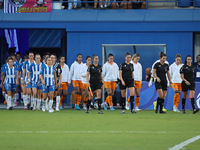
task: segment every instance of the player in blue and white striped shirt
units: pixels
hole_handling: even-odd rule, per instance
[[[23,75],[22,84],[25,84],[26,92],[27,96],[26,94],[26,100],[24,102],[25,110],[27,110],[27,105],[29,110],[30,105],[30,95],[31,97],[31,101],[33,97],[32,97],[31,82],[28,84],[28,70],[31,64],[35,62],[34,59],[34,54],[33,52],[29,52],[29,60],[25,62],[24,66],[23,67],[24,70]],[[31,102],[31,108],[33,108],[33,104]]]
[[[41,58],[40,54],[36,54],[35,57],[35,62],[31,64],[28,70],[29,71],[28,76],[29,79],[30,77],[30,82],[32,83],[33,99],[33,110],[36,110],[36,100],[37,102],[37,110],[40,110],[41,98],[42,87],[42,83],[40,79],[40,73],[42,69],[42,63],[40,62]]]
[[[52,65],[52,61],[50,57],[48,57],[47,59],[46,57],[47,64],[44,64],[42,67],[41,73],[40,74],[40,78],[42,82],[43,86],[43,91],[42,89],[43,94],[43,98],[45,102],[47,98],[48,95],[49,97],[49,113],[53,113],[54,111],[52,107],[53,103],[53,97],[55,89],[56,86],[57,88],[57,83],[56,70],[54,66]],[[45,111],[45,103],[43,103],[42,111]]]
[[[5,88],[8,94],[7,107],[8,105],[9,110],[12,110],[12,98],[16,92],[16,88],[18,84],[19,86],[18,73],[18,68],[16,68],[13,66],[13,62],[14,63],[12,58],[11,57],[8,61],[9,66],[5,68],[5,70],[3,74],[3,78],[1,84],[1,88],[3,85],[5,79]]]
[[[2,65],[1,70],[1,79],[3,79],[3,74],[5,71],[5,69],[8,65],[8,60],[12,57],[8,56],[6,60],[6,63]],[[8,95],[7,96],[6,90],[4,84],[3,85],[1,88],[2,88],[2,95],[3,95],[5,99],[4,104],[6,104],[6,100]]]
[[[22,99],[23,97],[23,101],[22,101],[21,102],[22,104],[24,100],[25,102],[26,98],[26,89],[24,84],[22,84],[23,79],[23,75],[24,69],[23,68],[25,64],[26,61],[28,61],[28,57],[26,54],[24,57],[24,62],[21,63],[19,67],[19,71],[21,78],[20,82],[21,80],[21,100],[22,100]],[[28,108],[24,107],[25,110]]]

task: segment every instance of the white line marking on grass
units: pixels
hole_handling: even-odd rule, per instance
[[[131,133],[147,134],[189,134],[200,133],[200,132],[184,132],[168,131],[0,131],[0,134],[5,134],[5,133],[9,134],[14,133],[14,134],[19,133],[23,133],[24,135],[24,133],[28,134],[32,133],[45,134],[52,133],[57,134],[64,133],[62,134],[69,133],[75,133],[73,134],[80,133],[128,133],[133,134]]]
[[[195,137],[194,137],[183,142],[179,144],[174,146],[174,147],[168,149],[171,150],[179,150],[191,143],[196,141],[196,140],[200,139],[200,135],[199,135]]]

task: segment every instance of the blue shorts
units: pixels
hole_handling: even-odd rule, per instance
[[[5,83],[5,87],[6,91],[11,91],[12,93],[16,93],[16,89],[17,85],[15,84],[13,84]]]
[[[32,84],[31,88],[36,88],[40,90],[42,90],[43,89],[42,84],[42,83],[41,81],[39,87],[36,82],[32,82]]]
[[[32,83],[30,81],[30,86],[27,81],[26,83],[25,81],[25,88],[32,88]]]
[[[54,86],[49,86],[43,85],[42,92],[43,93],[48,93],[52,91],[55,91],[55,86],[53,85]]]

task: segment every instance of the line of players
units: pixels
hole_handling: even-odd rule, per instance
[[[127,52],[125,56],[125,62],[120,65],[120,67],[115,63],[113,54],[108,54],[108,60],[102,67],[98,64],[99,60],[98,55],[93,55],[93,57],[87,56],[85,65],[82,62],[82,55],[78,54],[75,62],[71,65],[70,70],[65,61],[65,56],[60,56],[58,62],[55,54],[46,57],[44,63],[41,63],[41,58],[39,54],[34,55],[34,52],[29,52],[28,56],[24,56],[24,62],[19,65],[19,62],[15,61],[14,54],[7,58],[7,63],[2,66],[2,80],[1,85],[3,93],[7,102],[8,109],[12,110],[13,102],[16,103],[16,89],[21,79],[21,87],[23,92],[24,108],[26,111],[30,108],[33,110],[40,110],[41,100],[41,94],[43,98],[43,102],[42,111],[48,110],[50,113],[54,112],[53,106],[53,97],[56,97],[56,111],[62,110],[61,103],[67,95],[68,85],[71,86],[71,79],[75,92],[75,109],[80,110],[79,106],[82,96],[87,114],[89,111],[89,107],[95,91],[99,110],[98,113],[103,114],[101,110],[101,96],[103,81],[108,95],[104,104],[104,109],[107,110],[107,103],[110,107],[110,110],[114,110],[112,102],[112,97],[114,94],[117,83],[119,83],[121,91],[122,110],[122,114],[125,114],[126,90],[128,87],[130,94],[127,104],[127,110],[129,107],[129,103],[131,103],[131,114],[141,110],[139,108],[141,83],[142,79],[142,65],[139,63],[140,55],[136,53],[131,59],[131,54]],[[156,103],[155,112],[158,113],[158,108],[160,105],[160,113],[165,113],[163,110],[164,98],[167,91],[167,80],[166,75],[175,92],[174,101],[174,110],[178,112],[177,106],[179,99],[181,88],[182,85],[183,97],[182,103],[183,109],[183,113],[185,113],[185,101],[188,89],[190,92],[193,113],[199,112],[195,107],[194,97],[195,89],[195,84],[193,76],[195,67],[191,65],[191,56],[187,57],[184,66],[181,62],[181,56],[180,54],[176,56],[176,62],[170,66],[166,60],[167,56],[163,53],[160,53],[160,60],[156,61],[152,67],[156,90],[159,96]],[[135,90],[136,92],[136,108],[133,110]],[[93,59],[93,65],[91,63]],[[91,89],[90,93],[88,89]]]

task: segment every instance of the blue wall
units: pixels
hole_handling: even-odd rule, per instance
[[[96,54],[99,56],[100,60],[100,64],[102,64],[102,44],[167,44],[167,53],[168,57],[167,59],[170,63],[170,64],[174,62],[175,56],[178,53],[180,53],[184,59],[187,55],[193,55],[193,32],[130,32],[126,33],[116,32],[71,32],[67,34],[67,51],[68,59],[67,63],[71,65],[74,61],[78,53],[82,53],[84,59],[88,55],[93,56],[91,55]],[[155,58],[156,61],[158,58],[158,54]]]

